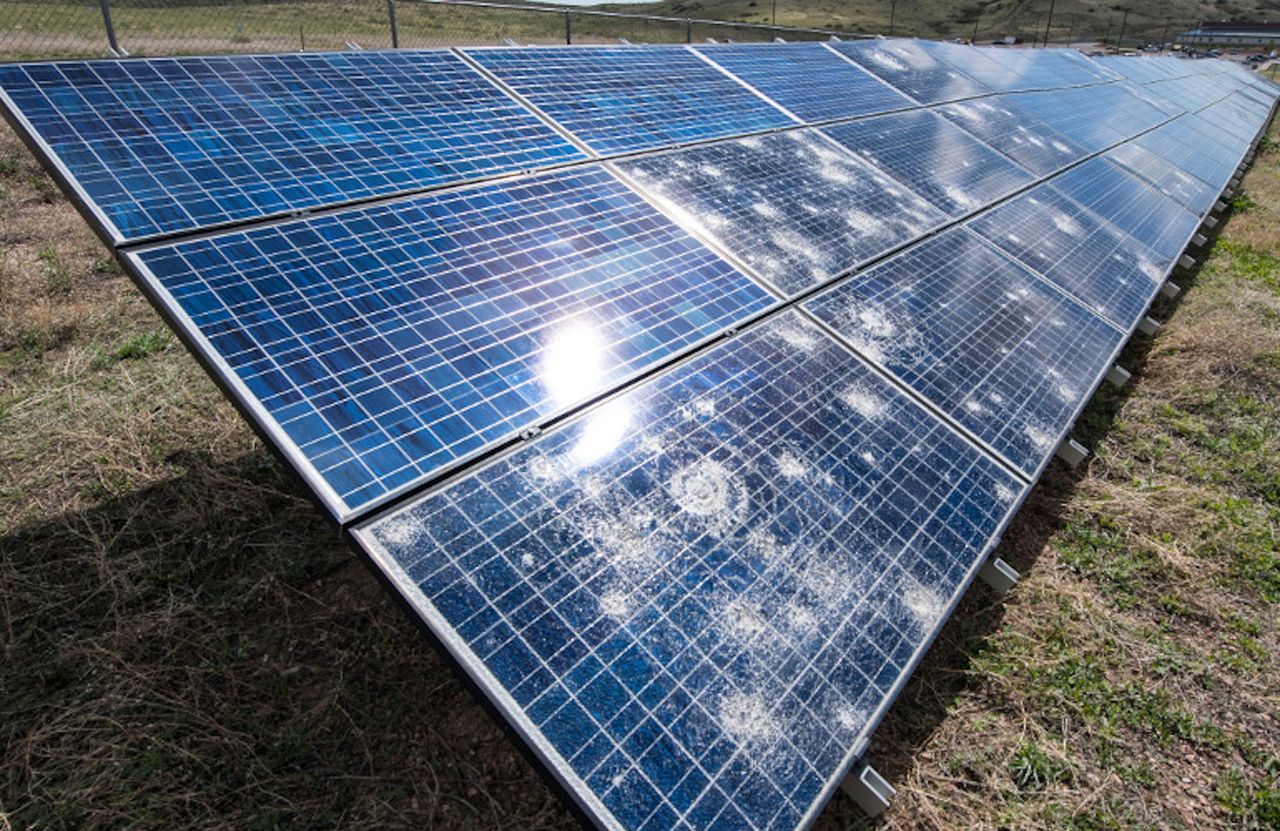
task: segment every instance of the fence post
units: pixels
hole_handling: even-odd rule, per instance
[[[567,9],[564,13],[565,35],[565,43],[568,45],[572,43],[571,14]]]
[[[395,5],[395,0],[387,0],[387,6],[389,18],[390,29],[392,44],[392,48],[399,49],[398,30]]]
[[[686,35],[686,43],[691,45],[692,41],[692,19],[686,17],[685,21]]]
[[[109,0],[100,0],[100,5],[110,49],[116,57],[120,57],[123,53],[119,46],[114,28],[110,10]]]

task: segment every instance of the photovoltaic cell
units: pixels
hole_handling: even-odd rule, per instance
[[[737,76],[804,121],[809,122],[910,108],[916,104],[876,77],[861,69],[821,43],[716,45],[698,47],[699,53]]]
[[[992,50],[979,50],[968,47],[926,40],[914,40],[910,42],[914,48],[931,56],[940,63],[972,79],[987,89],[998,91],[1033,89],[1035,85],[1026,81],[993,59],[987,54]]]
[[[969,227],[1089,307],[1095,313],[1126,333],[1143,316],[1172,263],[1063,195],[1050,185],[1042,185],[974,219]]]
[[[977,50],[973,47],[945,44],[949,49],[979,51],[1006,71],[1017,76],[1026,89],[1050,89],[1101,83],[1119,79],[1118,75],[1102,69],[1098,64],[1086,59],[1073,49],[1007,49],[1001,48]]]
[[[1029,477],[1049,457],[1121,341],[1123,335],[961,227],[931,238],[809,300],[805,306],[855,347],[997,451]]]
[[[957,598],[1023,489],[1022,484],[797,315],[790,311],[633,390],[450,486],[357,528],[354,536],[507,718],[514,722],[570,790],[607,827],[631,829],[793,829],[807,824],[853,760],[852,754]]]
[[[912,98],[923,104],[932,104],[987,94],[990,90],[937,58],[924,49],[918,41],[906,40],[834,42],[830,46]]]
[[[696,147],[672,153],[635,158],[617,165],[644,189],[657,195],[669,212],[734,254],[783,294],[790,296],[823,282],[943,223],[943,215],[891,177],[847,154],[810,130],[789,132]]]
[[[1043,126],[1030,120],[1019,110],[1014,101],[1017,96],[1002,95],[940,106],[936,111],[983,141],[989,146],[1007,155],[1021,166],[1040,178],[1088,155],[1088,151],[1057,130]]]
[[[469,56],[601,155],[655,148],[791,125],[796,122],[749,89],[702,60],[684,46],[625,46],[582,48],[545,48],[529,47],[466,50]]]
[[[1131,140],[1109,151],[1104,156],[1194,213],[1202,214],[1213,205],[1221,191],[1221,187],[1217,188],[1168,162],[1164,159]]]
[[[1123,230],[1163,258],[1174,260],[1180,255],[1200,222],[1198,217],[1104,158],[1098,156],[1050,180],[1065,194]]]
[[[959,216],[990,204],[1032,181],[1031,175],[1008,159],[932,112],[920,110],[893,114],[826,127],[824,132],[851,151],[894,176],[925,197],[950,216]]]
[[[259,56],[94,61],[0,66],[0,90],[69,175],[117,242],[261,217],[583,158],[582,153],[451,53],[398,51]]]
[[[152,248],[132,256],[148,275],[153,291],[179,312],[282,444],[340,517],[559,411],[601,393],[654,362],[719,332],[771,303],[766,293],[664,217],[608,173],[589,167],[518,181],[434,195]]]

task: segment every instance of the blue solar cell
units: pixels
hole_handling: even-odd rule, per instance
[[[582,153],[449,52],[383,52],[75,62],[0,66],[0,90],[70,176],[117,243],[249,219],[582,158]]]
[[[906,40],[832,42],[831,47],[917,101],[924,104],[933,104],[987,94],[989,89],[928,52],[920,41]]]
[[[1234,174],[1239,160],[1238,156],[1224,151],[1210,134],[1210,125],[1197,115],[1185,115],[1133,140],[1132,145],[1157,155],[1173,169],[1182,171],[1207,183],[1214,194],[1220,193]]]
[[[1116,80],[1121,76],[1106,69],[1072,49],[994,49],[980,51],[990,60],[1018,77],[1024,89],[1049,89],[1101,83]],[[970,49],[974,48],[947,44],[951,50]],[[974,76],[985,82],[983,76]]]
[[[915,107],[915,103],[875,76],[866,72],[822,43],[798,43],[794,44],[765,44],[717,45],[698,48],[699,53],[739,77],[805,122],[811,122]]]
[[[1142,317],[1173,263],[1163,258],[1060,193],[1050,185],[1042,185],[972,220],[970,227],[1106,319],[1122,331],[1128,331]]]
[[[977,49],[972,47],[926,40],[915,41],[918,48],[928,53],[940,62],[973,79],[983,86],[994,91],[1001,92],[1036,89],[1046,85],[1045,81],[1027,79],[997,61],[991,49]],[[1048,86],[1067,86],[1065,81],[1061,83],[1049,83]]]
[[[1176,259],[1185,248],[1200,222],[1199,218],[1156,190],[1104,158],[1098,156],[1050,180],[1067,195],[1144,244],[1158,255],[1171,260]]]
[[[1091,152],[1101,150],[1129,138],[1166,120],[1168,115],[1145,100],[1130,93],[1118,84],[1099,87],[1079,88],[1006,97],[1003,102],[1025,122],[1035,124],[1037,130],[1064,136],[1077,146]]]
[[[607,173],[591,166],[510,183],[483,186],[152,248],[131,257],[150,274],[153,288],[189,319],[188,325],[238,382],[283,446],[294,448],[299,466],[339,516],[419,480],[547,416],[607,390],[639,370],[717,333],[771,304],[767,293],[685,233]]]
[[[824,132],[856,154],[890,173],[954,218],[990,204],[1032,181],[1034,177],[1008,159],[932,112],[922,110],[872,118],[824,128]]]
[[[793,829],[805,825],[854,759],[852,755],[963,589],[1024,486],[793,311],[733,338],[450,486],[356,528],[355,539],[603,827],[634,829]]]
[[[790,132],[700,146],[672,153],[641,157],[620,163],[618,168],[654,194],[684,222],[737,256],[784,295],[792,295],[826,281],[941,224],[946,219],[927,202],[891,178],[846,153],[816,133],[805,131]]]
[[[1005,154],[1038,177],[1045,176],[1088,155],[1088,151],[1059,131],[1030,119],[1017,105],[1018,95],[999,95],[986,98],[940,106],[936,111],[983,141],[991,147]]]
[[[934,237],[808,301],[805,306],[867,357],[871,358],[1030,476],[1049,458],[1123,339],[1121,333],[981,241],[979,237],[961,227]]]
[[[1129,141],[1103,155],[1195,214],[1202,214],[1213,205],[1222,189],[1201,180],[1189,173],[1174,166],[1164,159],[1133,141]]]
[[[540,48],[534,47],[468,50],[468,55],[598,153],[603,155],[649,149],[793,125],[793,120],[740,83],[699,58],[692,50],[682,46]]]

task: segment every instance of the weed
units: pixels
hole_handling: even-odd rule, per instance
[[[1247,244],[1219,238],[1214,245],[1214,251],[1222,253],[1229,258],[1229,267],[1232,273],[1276,291],[1280,291],[1280,257],[1272,253],[1258,250]]]
[[[55,246],[50,244],[40,250],[37,256],[43,267],[47,289],[50,293],[64,295],[70,293],[73,286],[73,282],[70,271]]]
[[[1009,774],[1020,791],[1038,791],[1054,783],[1066,781],[1070,778],[1070,768],[1062,761],[1052,758],[1031,741],[1025,741],[1016,750],[1008,763]]]
[[[1237,768],[1233,768],[1220,778],[1216,791],[1216,798],[1243,829],[1271,830],[1280,828],[1280,780],[1276,779],[1280,771],[1280,763],[1274,760],[1268,765],[1269,783],[1264,785],[1255,785]]]
[[[1232,213],[1243,213],[1257,207],[1257,204],[1247,192],[1241,192],[1232,198],[1229,203],[1229,208]]]
[[[119,360],[139,360],[161,351],[170,343],[170,337],[167,331],[158,329],[133,335],[114,351],[114,357]]]

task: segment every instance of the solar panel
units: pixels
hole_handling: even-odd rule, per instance
[[[153,294],[160,296],[335,514],[342,517],[625,380],[628,376],[728,328],[771,304],[768,295],[603,170],[587,167],[523,180],[406,200],[152,248],[129,256],[142,270]]]
[[[1114,162],[1195,214],[1202,214],[1216,201],[1221,189],[1199,179],[1193,175],[1174,166],[1156,154],[1131,141],[1123,144],[1106,153],[1104,157]]]
[[[598,153],[604,155],[662,147],[792,125],[796,122],[744,85],[720,71],[683,46],[626,46],[620,47],[569,48],[533,47],[466,50],[467,55]]]
[[[1067,195],[1120,228],[1163,258],[1174,260],[1182,253],[1200,222],[1199,218],[1156,190],[1143,183],[1106,159],[1099,156],[1054,178],[1052,182]]]
[[[642,157],[621,162],[617,167],[647,191],[654,193],[672,214],[737,256],[778,291],[789,296],[819,284],[943,223],[944,217],[924,200],[885,174],[847,154],[814,131],[788,132],[696,147],[673,153]]]
[[[988,50],[977,50],[972,47],[949,45],[952,50],[966,49],[980,52],[1008,72],[1015,73],[1027,88],[1046,89],[1103,83],[1119,79],[1118,75],[1085,58],[1073,49],[1018,49],[996,48]]]
[[[1054,290],[964,228],[956,228],[925,241],[810,300],[804,305],[863,355],[874,361],[1031,477],[1051,455],[1123,339],[1120,332]]]
[[[915,100],[923,104],[933,104],[987,94],[991,90],[927,52],[918,41],[903,40],[832,42],[831,47]]]
[[[811,122],[910,108],[917,105],[883,81],[861,69],[821,43],[778,44],[718,45],[699,47],[698,52],[763,93],[802,121]]]
[[[1055,129],[1046,127],[1030,120],[1018,111],[1012,99],[1017,96],[1000,95],[981,99],[945,105],[937,108],[937,112],[1001,152],[1038,177],[1042,177],[1086,156],[1089,152]]]
[[[792,311],[727,342],[451,485],[357,527],[353,536],[455,658],[591,816],[610,828],[798,828],[810,823],[969,580],[1023,490],[1023,483],[964,441]]]
[[[111,240],[118,243],[524,169],[580,158],[584,155],[449,52],[394,52],[120,60],[0,65],[0,87],[8,105],[70,179]]]
[[[1209,125],[1196,115],[1185,115],[1133,140],[1132,144],[1158,156],[1174,169],[1181,170],[1209,184],[1215,194],[1220,192],[1234,174],[1239,158],[1223,152],[1209,132]]]
[[[971,228],[1126,333],[1143,316],[1172,263],[1064,196],[1050,185],[1042,185],[979,216],[970,223]]]
[[[986,206],[1034,180],[1029,173],[943,118],[927,110],[918,110],[845,123],[824,128],[824,132],[852,152],[892,174],[949,215],[955,217]]]
[[[992,50],[980,49],[928,40],[913,41],[915,47],[927,53],[943,64],[974,80],[988,89],[999,92],[1034,89],[1040,86],[1040,82],[1023,78],[995,60],[991,54]],[[1066,83],[1057,83],[1053,86],[1064,86]]]

